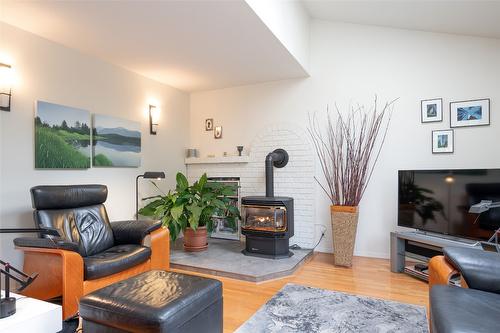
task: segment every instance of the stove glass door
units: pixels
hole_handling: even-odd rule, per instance
[[[286,231],[286,208],[282,206],[248,206],[246,205],[242,207],[243,212],[242,217],[243,216],[242,229],[274,232],[282,232]]]

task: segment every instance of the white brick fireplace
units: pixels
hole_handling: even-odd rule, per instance
[[[314,177],[314,150],[310,143],[308,135],[299,126],[288,124],[272,125],[256,136],[248,150],[248,157],[227,157],[191,159],[186,159],[188,177],[190,182],[196,181],[205,171],[209,177],[240,177],[242,196],[260,196],[265,195],[265,171],[264,164],[266,155],[275,149],[282,148],[289,153],[289,162],[286,167],[274,170],[275,196],[288,196],[294,198],[295,212],[295,236],[291,238],[290,244],[297,244],[305,248],[310,248],[317,242],[315,231],[315,209],[314,200],[316,187]]]

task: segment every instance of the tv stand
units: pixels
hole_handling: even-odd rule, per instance
[[[481,242],[468,239],[461,238],[459,237],[442,234],[435,233],[421,230],[416,230],[415,233],[425,236],[431,237],[435,237],[442,240],[442,239],[453,242],[459,243],[458,246],[476,246],[480,244],[480,243]]]
[[[474,248],[482,251],[482,249],[479,243],[470,240],[454,237],[419,231],[410,231],[406,232],[391,232],[391,249],[390,251],[391,271],[397,273],[406,273],[423,280],[428,281],[428,276],[427,272],[413,269],[406,265],[406,257],[423,262],[428,262],[433,256],[442,254],[442,248],[449,246]]]

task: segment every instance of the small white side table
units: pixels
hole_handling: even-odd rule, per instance
[[[54,333],[62,330],[62,310],[61,306],[16,294],[10,293],[11,297],[16,297],[16,312],[14,315],[1,319],[0,320],[0,333],[26,332],[49,333]],[[1,294],[3,298],[4,292],[2,289]]]

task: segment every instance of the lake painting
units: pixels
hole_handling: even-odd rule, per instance
[[[82,169],[90,167],[90,115],[89,111],[62,105],[41,101],[36,101],[35,127],[35,168],[40,169]]]
[[[94,115],[93,130],[93,165],[96,167],[139,167],[141,162],[141,138],[140,123],[116,117],[100,115]]]

